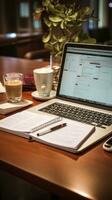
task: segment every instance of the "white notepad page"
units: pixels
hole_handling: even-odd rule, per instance
[[[0,129],[8,132],[15,133],[30,133],[36,130],[38,130],[49,124],[51,124],[61,120],[61,118],[60,117],[44,114],[40,112],[34,113],[30,111],[26,110],[25,111],[19,112],[10,116],[5,118],[5,119],[0,120]]]
[[[33,138],[34,139],[44,143],[50,144],[50,145],[58,147],[64,149],[71,149],[71,151],[79,148],[80,145],[95,131],[95,127],[94,126],[83,123],[82,123],[75,121],[67,119],[63,119],[62,121],[63,123],[67,123],[67,126],[64,127],[57,130],[41,136],[37,136],[37,133],[41,131],[39,131],[35,132],[31,134],[30,134]],[[44,128],[44,130],[46,129],[48,128]],[[60,124],[59,121],[58,124]],[[49,126],[52,127],[54,126]]]

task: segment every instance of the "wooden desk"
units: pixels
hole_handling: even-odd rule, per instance
[[[107,200],[105,199],[112,200],[112,154],[105,152],[102,148],[102,143],[92,147],[90,150],[81,155],[77,155],[70,153],[65,152],[49,146],[36,142],[29,143],[28,140],[23,138],[0,131],[0,168],[7,171],[40,187],[57,195],[62,196],[66,199],[84,199]],[[18,72],[18,69],[22,72],[26,73],[26,71],[31,72],[33,67],[37,64],[36,66],[44,65],[44,63],[36,63],[31,61],[27,61],[22,59],[18,59],[0,58],[1,75],[4,71],[17,70]],[[33,100],[31,96],[31,91],[23,93],[25,98]],[[35,100],[33,104],[37,104],[41,102]],[[1,119],[6,116],[0,116]]]

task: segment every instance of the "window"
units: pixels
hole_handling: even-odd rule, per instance
[[[20,10],[19,8],[20,13],[20,17],[25,17],[25,18],[29,17],[30,14],[29,9],[29,3],[27,2],[20,2]]]
[[[28,0],[19,0],[19,2],[17,4],[17,32],[21,33],[28,32],[38,32],[36,31],[40,32],[41,30],[41,20],[39,19],[34,19],[33,14],[33,13],[36,8],[37,4],[37,0],[32,0],[34,1]]]

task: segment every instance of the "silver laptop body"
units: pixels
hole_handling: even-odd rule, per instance
[[[57,91],[56,98],[46,101],[30,109],[31,111],[38,112],[46,112],[46,108],[52,105],[56,105],[60,106],[60,104],[64,105],[71,106],[71,113],[75,106],[76,110],[73,116],[74,119],[70,118],[71,120],[75,120],[75,113],[77,112],[77,108],[83,111],[87,110],[88,113],[93,112],[93,116],[89,118],[90,124],[96,125],[96,130],[77,151],[77,153],[82,151],[86,149],[99,141],[104,138],[112,134],[112,46],[100,45],[85,44],[75,43],[66,43],[63,52],[59,82]],[[96,115],[102,114],[100,118],[105,118],[103,126],[99,121],[98,125]],[[85,113],[82,118],[82,123],[89,123],[83,118],[87,118]],[[60,114],[55,114],[61,116],[66,118],[69,114],[67,112],[63,115],[58,112]],[[48,110],[47,113],[50,114],[54,114],[56,113]],[[80,121],[81,117],[81,112],[79,112],[79,116],[78,121]],[[105,119],[108,114],[109,118]]]

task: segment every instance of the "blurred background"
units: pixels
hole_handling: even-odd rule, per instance
[[[19,57],[25,57],[26,53],[32,51],[43,49],[43,44],[41,39],[42,37],[42,24],[41,19],[34,19],[33,14],[34,11],[39,5],[40,0],[9,0],[11,1],[5,0],[0,0],[0,55],[12,56]],[[96,38],[97,43],[108,44],[112,44],[112,0],[99,0],[101,1],[93,0],[82,0],[81,2],[82,6],[84,5],[88,5],[92,7],[94,12],[93,13],[97,20],[94,20],[90,19],[84,26],[84,30],[89,32],[92,37]]]

